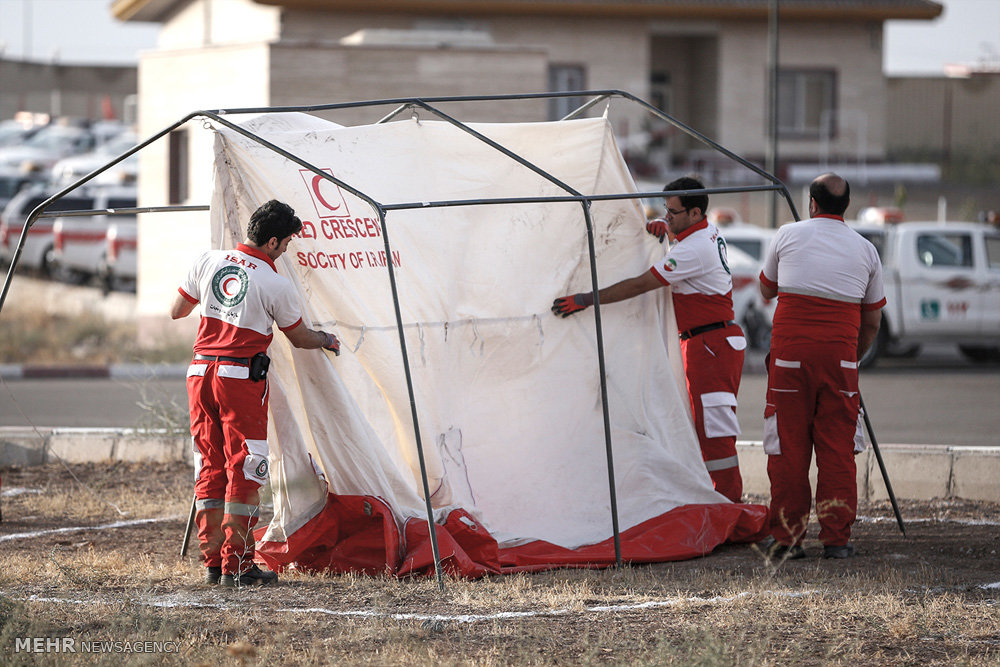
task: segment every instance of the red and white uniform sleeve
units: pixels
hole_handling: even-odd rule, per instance
[[[201,319],[194,349],[195,353],[244,357],[265,351],[273,337],[272,324],[277,324],[282,331],[292,329],[301,322],[301,314],[294,288],[288,280],[276,272],[273,262],[263,253],[240,243],[235,250],[206,251],[196,262],[178,290],[189,302],[199,304]]]
[[[853,343],[857,340],[861,310],[877,310],[886,304],[883,284],[881,262],[873,245],[847,226],[840,217],[822,216],[780,227],[766,255],[760,277],[762,283],[777,290],[779,298],[774,318],[774,336],[798,342],[827,342],[833,340]]]
[[[725,242],[721,239],[717,228],[704,220],[678,234],[678,240],[665,257],[652,266],[650,270],[663,285],[671,285],[676,318],[679,331],[684,331],[710,323],[731,320],[734,316],[732,301],[732,281],[726,258]]]

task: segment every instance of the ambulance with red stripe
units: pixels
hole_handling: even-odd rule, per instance
[[[881,259],[887,302],[877,339],[861,362],[861,367],[870,366],[881,356],[915,356],[924,343],[946,343],[955,345],[966,358],[974,362],[1000,361],[1000,229],[986,224],[959,222],[903,222],[895,224],[888,222],[878,224],[853,223],[851,227],[874,245]]]

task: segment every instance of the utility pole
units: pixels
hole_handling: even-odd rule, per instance
[[[23,58],[26,62],[31,59],[32,45],[32,27],[31,4],[31,0],[23,0],[22,26],[23,34],[23,42],[22,46],[23,52]]]
[[[779,57],[779,30],[778,26],[779,0],[769,0],[768,7],[768,41],[769,45],[768,64],[768,84],[767,101],[768,115],[768,146],[765,169],[769,173],[776,176],[778,157],[778,79]],[[770,228],[777,228],[778,194],[772,191],[768,199],[768,219]]]

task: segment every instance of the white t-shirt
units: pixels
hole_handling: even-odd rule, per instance
[[[734,316],[732,300],[732,280],[727,261],[725,241],[721,237],[717,228],[705,219],[678,234],[676,243],[663,258],[651,267],[650,271],[665,285],[672,285],[673,302],[679,331],[684,331],[710,323],[732,320]]]
[[[778,290],[778,303],[774,318],[772,340],[798,343],[839,341],[857,343],[861,310],[878,310],[886,304],[880,259],[873,245],[846,225],[840,216],[822,216],[781,226],[766,254],[760,277],[761,282]]]
[[[201,319],[194,349],[197,354],[249,357],[266,350],[272,339],[272,323],[276,323],[281,330],[287,331],[301,323],[301,313],[296,295],[290,281],[276,272],[273,262],[259,250],[240,244],[233,250],[215,250],[204,253],[194,264],[179,291],[189,302],[200,305]]]

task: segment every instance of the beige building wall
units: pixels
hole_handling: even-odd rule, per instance
[[[973,75],[967,78],[927,77],[894,77],[887,80],[887,114],[889,118],[888,150],[892,154],[907,154],[921,156],[928,159],[950,153],[953,158],[964,153],[967,157],[986,156],[1000,152],[1000,123],[996,119],[1000,104],[1000,73]]]
[[[471,18],[429,17],[409,14],[377,15],[347,12],[332,14],[326,12],[288,11],[282,17],[282,44],[328,44],[363,29],[427,30],[474,30],[488,33],[498,48],[508,54],[507,64],[503,58],[492,61],[502,66],[498,72],[476,68],[480,64],[467,60],[449,66],[445,61],[451,49],[440,52],[441,76],[434,69],[424,71],[425,79],[406,82],[411,94],[426,96],[454,93],[445,76],[465,79],[459,88],[468,94],[548,92],[548,64],[583,64],[586,70],[586,87],[592,89],[611,88],[625,90],[644,97],[648,87],[649,52],[646,47],[647,23],[639,20],[609,19],[597,22],[582,18],[536,16],[526,17],[479,16]],[[524,63],[522,55],[545,59],[539,79],[535,63],[519,77],[513,68]],[[630,111],[613,117],[627,125],[625,118],[638,118],[642,115]],[[535,107],[541,114],[530,119],[541,120],[548,118],[543,104]],[[602,106],[593,111],[591,115],[603,113]],[[505,89],[499,83],[513,83]]]
[[[873,24],[859,31],[857,24],[819,24],[790,23],[781,29],[779,61],[782,68],[835,68],[837,75],[838,132],[829,145],[830,154],[856,157],[859,153],[868,159],[881,160],[885,153],[885,103],[882,65],[881,25]],[[716,140],[743,157],[761,159],[766,149],[767,38],[765,25],[731,23],[720,35],[719,94],[719,130]],[[779,146],[779,159],[816,160],[822,148],[821,142],[814,139],[781,139]]]
[[[110,100],[113,111],[119,119],[134,120],[127,115],[134,113],[134,98],[137,88],[137,69],[129,66],[65,65],[54,63],[0,59],[0,119],[10,119],[17,111],[27,111],[57,115],[97,119],[102,118],[102,102],[106,95]]]
[[[192,48],[216,44],[231,44],[273,41],[279,38],[281,12],[278,8],[261,5],[249,0],[195,0],[181,7],[171,19],[163,23],[158,38],[158,48],[164,50]]]
[[[488,49],[439,49],[431,47],[379,47],[334,45],[323,48],[282,43],[274,45],[272,52],[271,99],[273,105],[311,105],[412,97],[452,96],[538,92],[546,82],[547,64],[545,54],[534,50]],[[542,101],[492,105],[485,103],[449,103],[441,106],[442,111],[463,121],[523,121],[544,119],[545,107]],[[394,109],[396,105],[321,113],[317,115],[345,125],[374,123]]]
[[[270,51],[266,44],[242,45],[147,53],[141,58],[139,88],[143,104],[140,112],[139,131],[141,137],[148,138],[172,126],[193,111],[269,105]],[[139,274],[137,284],[137,312],[141,339],[151,342],[180,335],[193,336],[196,317],[174,323],[166,316],[170,305],[189,266],[199,254],[210,247],[209,214],[203,213],[150,213],[139,216]],[[140,206],[209,204],[212,190],[213,133],[203,127],[204,120],[193,119],[180,128],[186,131],[189,143],[188,196],[184,201],[169,202],[169,137],[162,138],[140,151]],[[182,80],[185,85],[173,85]]]

